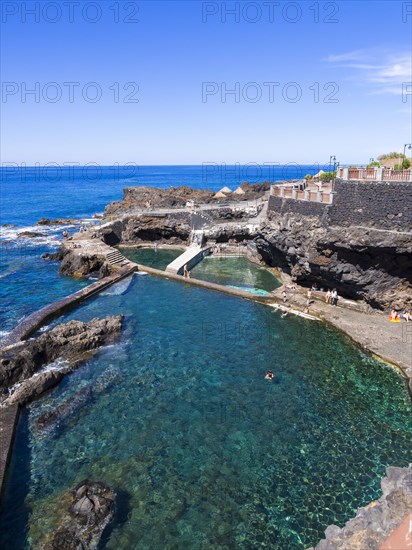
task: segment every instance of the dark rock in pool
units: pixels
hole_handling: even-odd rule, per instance
[[[46,236],[42,233],[35,232],[29,231],[24,231],[19,233],[18,232],[17,238],[36,238],[43,237]]]
[[[61,261],[60,272],[65,275],[82,278],[94,272],[99,273],[99,279],[113,272],[109,265],[105,265],[106,258],[103,255],[89,254],[84,250],[80,256],[78,250],[70,248],[70,242],[63,244],[56,256],[45,256],[45,259],[56,259]]]
[[[79,220],[73,219],[67,219],[61,218],[55,219],[41,218],[40,220],[36,222],[36,225],[64,225],[76,223],[79,223]]]
[[[114,504],[116,496],[114,490],[102,483],[85,479],[74,488],[62,495],[61,501],[64,507],[63,513],[56,530],[51,534],[47,535],[46,539],[41,546],[44,550],[68,550],[91,549],[96,548],[105,528],[113,518],[114,510]]]

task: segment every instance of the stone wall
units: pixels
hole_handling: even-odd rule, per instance
[[[289,213],[318,217],[324,225],[344,226],[355,225],[368,226],[385,229],[403,230],[408,231],[412,230],[412,183],[404,182],[386,182],[346,181],[337,178],[335,185],[335,192],[332,205],[292,199],[286,199],[270,196],[268,211],[282,214]]]
[[[346,181],[337,179],[335,183],[335,193],[330,215],[332,225],[369,225],[386,229],[408,230],[412,229],[412,183],[402,182],[384,182]]]
[[[317,202],[281,198],[281,197],[270,196],[268,208],[268,213],[273,212],[284,214],[289,213],[312,217],[318,217],[326,224],[329,222],[329,211],[331,207],[330,205]]]

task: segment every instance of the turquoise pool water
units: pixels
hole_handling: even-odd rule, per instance
[[[166,249],[158,248],[156,249],[147,247],[139,248],[135,248],[119,247],[119,249],[125,257],[137,263],[161,270],[165,270],[168,264],[178,257],[185,249]]]
[[[214,256],[212,255],[205,258],[191,270],[192,277],[208,281],[214,283],[222,284],[249,291],[264,294],[273,290],[281,285],[280,281],[267,269],[258,266],[250,262],[244,256]]]
[[[302,550],[316,543],[330,523],[342,525],[356,510],[380,495],[380,480],[388,465],[406,466],[410,461],[411,406],[404,382],[392,369],[363,354],[350,341],[326,326],[291,316],[283,319],[269,307],[150,276],[135,275],[127,289],[123,282],[64,318],[88,319],[121,312],[126,315],[124,331],[118,344],[108,348],[64,380],[62,384],[22,413],[5,496],[5,509],[0,520],[0,547],[9,549],[36,548],[54,519],[61,494],[86,476],[115,486],[119,496],[115,522],[107,529],[102,546],[111,549],[198,549],[269,548]],[[44,412],[64,402],[72,403],[69,414],[43,432],[35,423]],[[275,371],[275,382],[265,382],[264,376],[268,369]],[[90,394],[86,402],[80,398],[85,389]]]

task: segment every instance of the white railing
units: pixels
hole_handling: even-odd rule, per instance
[[[412,170],[401,170],[385,169],[380,167],[370,168],[353,168],[339,167],[337,171],[337,177],[346,180],[357,180],[380,181],[393,181],[412,182]]]

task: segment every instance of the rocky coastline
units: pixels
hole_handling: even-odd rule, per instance
[[[325,539],[309,550],[379,550],[381,546],[409,515],[412,511],[412,464],[407,468],[387,467],[386,476],[381,480],[382,495],[379,499],[358,510],[354,519],[349,520],[343,528],[333,525],[329,526],[325,531]],[[403,550],[407,550],[406,539],[400,538],[396,539],[396,534],[388,548]]]
[[[73,371],[83,362],[91,357],[99,347],[114,342],[121,332],[123,316],[113,316],[103,319],[96,318],[87,323],[79,321],[72,321],[58,326],[36,338],[26,340],[0,351],[0,405],[4,407],[15,404],[24,405],[35,399],[60,382],[63,376]],[[54,369],[41,369],[57,360],[61,363]]]
[[[237,197],[238,208],[233,207],[210,209],[201,213],[205,220],[203,226],[210,242],[223,243],[235,240],[239,242],[253,242],[259,258],[263,264],[280,269],[294,282],[304,287],[309,287],[315,282],[321,287],[336,288],[339,294],[349,299],[363,301],[376,310],[412,309],[412,241],[410,233],[370,227],[362,227],[345,223],[339,226],[330,224],[326,218],[289,212],[283,213],[271,210],[253,228],[245,222],[253,218],[242,205],[242,199]],[[183,206],[184,198],[195,196],[199,203],[207,204],[212,200],[211,192],[190,190],[186,188],[163,190],[151,188],[125,188],[123,200],[106,206],[105,214],[114,220],[105,226],[101,233],[104,242],[112,246],[120,244],[137,244],[143,242],[155,242],[162,244],[188,245],[194,216],[187,212],[179,212],[160,215],[156,213],[132,214],[134,210],[149,202],[154,209],[176,205]],[[265,189],[252,193],[261,196]],[[230,194],[230,201],[234,200],[234,194]]]
[[[315,282],[321,287],[336,288],[341,295],[353,300],[363,300],[372,307],[380,310],[412,308],[412,240],[409,234],[398,232],[384,231],[370,228],[323,226],[318,218],[293,214],[282,215],[271,212],[268,221],[262,225],[255,240],[259,252],[266,264],[279,266],[290,275],[293,281],[304,286],[308,286]]]
[[[266,182],[259,184],[251,184],[244,182],[240,186],[244,194],[232,193],[226,197],[216,197],[216,192],[209,190],[204,190],[194,189],[188,186],[172,187],[168,189],[164,189],[152,187],[133,187],[124,189],[122,200],[113,202],[106,206],[104,213],[106,217],[111,216],[115,217],[129,213],[136,209],[145,209],[154,207],[159,208],[184,208],[189,200],[197,204],[219,205],[229,200],[239,202],[254,200],[262,197],[270,188],[270,183]]]

